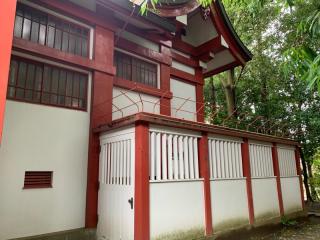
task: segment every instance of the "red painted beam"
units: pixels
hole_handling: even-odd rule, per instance
[[[172,94],[170,91],[170,66],[163,64],[161,64],[160,67],[160,90],[164,96],[166,92],[167,92],[171,93],[171,98],[165,98],[161,96],[160,103],[160,114],[171,116],[171,102]]]
[[[301,157],[300,159],[300,153],[299,148],[296,148],[295,152],[295,156],[296,164],[297,174],[299,177],[300,190],[301,200],[302,208],[305,209],[304,194],[303,186],[302,175],[300,161]]]
[[[149,128],[148,123],[141,122],[137,122],[135,126],[135,190],[134,207],[135,211],[134,220],[134,240],[150,240],[150,213],[149,190]]]
[[[0,10],[0,31],[1,35],[0,42],[0,97],[0,144],[2,137],[2,131],[4,122],[4,118],[6,98],[8,80],[10,64],[10,59],[11,55],[13,32],[15,15],[16,7],[16,0],[2,0]]]
[[[209,163],[208,156],[208,138],[207,133],[204,133],[199,141],[199,155],[200,171],[200,175],[204,180],[204,189],[205,211],[205,232],[206,236],[209,236],[213,234],[212,213],[211,200],[210,179]]]
[[[274,172],[274,176],[276,177],[277,187],[278,197],[279,203],[279,207],[280,215],[283,216],[284,214],[284,210],[282,194],[281,183],[280,172],[279,167],[278,154],[277,147],[276,143],[273,143],[272,150],[272,156]]]
[[[241,146],[242,153],[243,169],[243,173],[245,178],[246,176],[246,181],[247,193],[248,203],[249,219],[249,223],[252,225],[254,222],[254,211],[253,198],[252,189],[251,170],[250,164],[249,147],[249,143],[247,138],[244,138],[244,141]]]

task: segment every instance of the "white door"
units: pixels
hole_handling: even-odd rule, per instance
[[[127,130],[124,133],[123,131],[102,136],[100,142],[101,146],[100,159],[100,167],[99,179],[100,183],[98,205],[98,223],[97,230],[98,240],[134,240],[134,161],[134,133]]]

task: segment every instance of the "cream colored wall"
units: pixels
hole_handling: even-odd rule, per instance
[[[289,214],[295,212],[301,211],[302,209],[301,197],[300,188],[299,177],[297,176],[294,176],[290,177],[281,177],[281,186],[282,194],[284,209],[285,214]]]
[[[0,240],[42,234],[84,227],[85,219],[86,191],[89,124],[89,112],[79,111],[41,105],[24,103],[12,101],[7,101],[6,106],[3,140],[0,149]],[[44,189],[23,189],[25,171],[53,171],[53,187]]]
[[[252,178],[252,188],[253,200],[255,219],[258,222],[267,220],[275,217],[279,217],[280,214],[279,209],[279,202],[277,192],[276,179],[277,178],[273,177],[268,178]]]
[[[194,181],[183,181],[161,182],[150,182],[150,229],[151,239],[169,239],[176,234],[181,237],[185,234],[190,234],[188,237],[194,234],[204,235],[204,217],[205,209],[204,207],[203,180],[196,180]]]
[[[194,85],[183,82],[175,79],[171,79],[170,82],[170,90],[171,90],[173,94],[173,98],[171,100],[171,116],[173,117],[194,121],[196,121],[196,90]]]
[[[245,225],[249,225],[249,217],[247,196],[246,183],[246,178],[238,179],[211,180],[211,197],[212,211],[213,229],[216,231],[221,231],[234,228],[238,228]]]
[[[149,95],[131,91],[122,88],[114,87],[113,90],[113,101],[112,99],[113,107],[112,120],[114,120],[140,112],[147,112],[156,114],[160,114],[160,105],[159,98]]]

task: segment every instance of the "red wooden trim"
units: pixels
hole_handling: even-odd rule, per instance
[[[205,78],[208,77],[218,74],[225,71],[236,67],[240,65],[236,62],[231,62],[233,63],[230,63],[226,65],[222,66],[210,71],[204,73],[204,76]]]
[[[276,177],[277,187],[278,196],[279,204],[280,215],[283,216],[284,214],[284,210],[282,194],[281,183],[280,172],[279,167],[278,156],[278,152],[276,143],[273,143],[272,150],[272,156],[274,172],[274,176]]]
[[[56,49],[45,46],[22,39],[14,38],[13,43],[14,49],[23,50],[23,52],[29,53],[29,54],[45,58],[46,59],[51,60],[62,63],[66,63],[72,65],[84,68],[88,70],[95,70],[106,73],[111,75],[115,75],[116,70],[113,65],[105,65],[95,60],[92,60],[75,55],[57,50]]]
[[[171,102],[172,94],[170,90],[170,67],[164,64],[161,64],[160,67],[160,87],[162,92],[163,92],[162,94],[166,92],[170,92],[171,96],[171,98],[165,98],[161,97],[160,102],[160,114],[171,116]]]
[[[198,62],[195,60],[191,58],[187,58],[175,52],[171,52],[172,58],[177,61],[184,64],[194,68],[199,66],[199,62]]]
[[[299,148],[296,148],[295,151],[295,156],[296,164],[297,174],[299,177],[300,190],[301,200],[301,205],[303,209],[305,209],[304,192],[303,186],[302,175],[300,161],[300,153]]]
[[[204,81],[201,68],[197,68],[196,71],[196,79],[198,83],[197,85],[196,83],[196,103],[197,117],[197,121],[200,122],[204,122],[204,91],[203,93],[204,88],[203,81]]]
[[[218,36],[204,43],[197,47],[196,48],[196,56],[199,56],[204,54],[208,52],[212,52],[217,53],[226,49],[221,43],[221,38],[222,37]]]
[[[171,75],[176,77],[182,80],[185,80],[187,82],[198,83],[197,79],[196,79],[195,75],[190,74],[185,72],[172,67],[171,68],[170,75],[171,73]]]
[[[135,126],[135,186],[134,207],[135,211],[134,220],[134,240],[150,240],[150,217],[149,182],[149,128],[148,123],[137,122]]]
[[[211,200],[210,179],[209,165],[208,154],[208,138],[207,133],[203,133],[201,139],[200,137],[198,145],[199,147],[199,157],[200,171],[200,175],[204,180],[204,189],[205,211],[205,232],[206,236],[212,235],[213,234],[212,213]]]
[[[143,47],[137,44],[120,37],[118,42],[116,43],[116,47],[138,55],[149,59],[156,62],[161,63],[168,64],[166,65],[171,65],[171,57],[168,55],[154,51],[150,49]]]
[[[1,144],[3,126],[4,124],[4,118],[6,98],[8,80],[10,64],[11,51],[12,47],[12,43],[14,24],[16,5],[16,0],[4,0],[1,2],[0,13],[0,36],[1,34],[0,43],[0,64],[1,68],[0,73],[0,142]]]
[[[185,42],[178,38],[175,38],[173,41],[173,48],[178,50],[184,53],[195,56],[196,54],[194,46],[192,46],[192,45]]]
[[[112,129],[116,129],[127,125],[132,124],[137,121],[146,121],[150,123],[166,126],[174,127],[180,129],[187,129],[197,131],[205,131],[211,133],[223,135],[244,138],[249,138],[253,140],[268,142],[274,142],[294,146],[299,146],[299,143],[293,140],[285,138],[268,135],[252,132],[224,127],[216,125],[212,125],[198,122],[192,121],[176,118],[169,116],[155,114],[143,112],[139,112],[139,113],[114,121],[110,124],[99,127],[94,130],[95,132],[108,131]]]
[[[246,176],[246,184],[247,190],[248,204],[249,218],[249,222],[251,225],[254,224],[254,207],[252,189],[251,170],[250,166],[249,147],[249,143],[247,138],[244,138],[244,140],[242,144],[241,145],[241,149],[243,165],[243,173],[245,178]]]
[[[114,77],[114,84],[115,86],[127,89],[131,89],[134,91],[150,95],[157,97],[161,97],[165,98],[170,99],[172,98],[172,94],[169,90],[166,92],[162,89],[153,88],[153,87],[143,84],[135,82],[121,78],[117,77]]]

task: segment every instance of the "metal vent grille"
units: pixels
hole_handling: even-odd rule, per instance
[[[51,188],[52,186],[52,178],[53,172],[51,171],[26,171],[25,174],[24,183],[24,187],[25,189],[32,188]]]

